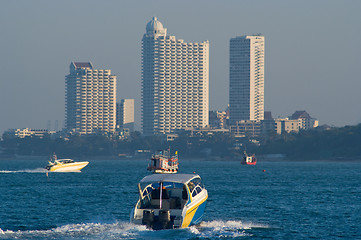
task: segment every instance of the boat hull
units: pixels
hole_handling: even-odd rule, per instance
[[[206,201],[208,197],[207,195],[206,197],[201,200],[193,206],[189,207],[184,217],[183,216],[183,221],[181,227],[182,228],[184,228],[201,223],[207,202]]]
[[[241,162],[242,165],[256,165],[256,162]]]
[[[81,171],[81,169],[88,165],[89,162],[73,162],[75,163],[60,164],[52,166],[49,170],[51,172],[77,172]]]

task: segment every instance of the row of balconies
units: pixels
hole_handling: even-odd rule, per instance
[[[111,92],[115,90],[115,88],[113,87],[93,87],[91,88],[77,88],[76,91],[79,95],[80,92],[88,91],[99,92]]]
[[[155,87],[154,88],[155,92],[159,94],[165,94],[171,92],[175,92],[190,91],[194,90],[197,93],[201,90],[203,89],[203,85],[199,84],[199,85],[196,84],[191,86],[187,85],[181,85],[165,86],[167,87],[160,86],[159,88]],[[184,93],[185,95],[189,93]],[[159,91],[156,91],[157,90]]]
[[[79,121],[84,124],[84,123],[93,124],[101,123],[112,124],[112,121],[115,119],[88,119],[84,120]]]
[[[191,112],[184,112],[186,111],[176,113],[168,111],[169,112],[164,112],[158,113],[158,118],[156,118],[160,121],[163,120],[161,121],[169,120],[174,118],[178,119],[174,121],[182,120],[186,120],[184,119],[191,120],[198,120],[202,119],[202,112],[196,111],[198,112],[192,112],[192,114],[189,113]]]
[[[102,87],[104,88],[98,87],[100,88],[95,88],[81,89],[77,92],[79,93],[79,92],[83,94],[84,93],[97,93],[97,94],[101,93],[109,95],[111,92],[115,90],[114,88]]]
[[[115,103],[115,99],[110,98],[94,97],[89,96],[86,98],[82,98],[81,101],[83,105],[87,104],[92,106],[97,105],[103,106],[104,105],[109,105],[113,103]]]
[[[159,67],[160,68],[168,67],[170,66],[174,66],[179,67],[183,65],[192,65],[198,64],[199,67],[203,67],[199,64],[203,64],[203,61],[201,60],[197,60],[187,61],[187,59],[177,59],[171,58],[169,59],[165,59],[159,62],[158,66],[155,66],[155,68]]]

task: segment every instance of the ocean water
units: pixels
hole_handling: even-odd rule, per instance
[[[47,162],[43,160],[0,160],[0,239],[361,239],[361,162],[258,162],[256,166],[246,166],[234,161],[201,161],[180,159],[180,168],[182,173],[197,173],[201,176],[209,194],[208,202],[203,221],[200,225],[184,229],[155,231],[129,223],[129,215],[138,197],[137,182],[149,173],[145,170],[148,162],[144,160],[92,160],[88,166],[79,173],[49,173],[48,177],[42,168]]]

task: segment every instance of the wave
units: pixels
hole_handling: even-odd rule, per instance
[[[17,170],[13,171],[7,170],[0,170],[0,173],[44,173],[49,172],[46,169],[42,168],[37,168],[35,169],[31,169]]]
[[[128,222],[104,223],[93,223],[71,224],[47,230],[36,230],[20,231],[2,230],[0,229],[0,239],[192,239],[196,238],[201,239],[226,238],[233,238],[245,236],[253,236],[248,230],[254,228],[271,228],[267,225],[251,223],[244,223],[240,221],[215,221],[203,222],[198,226],[194,226],[184,229],[155,231],[147,229],[144,225],[136,225]]]
[[[199,225],[202,227],[209,227],[217,229],[220,228],[232,228],[230,229],[237,228],[243,229],[262,228],[270,228],[270,226],[266,224],[262,224],[250,222],[245,222],[234,220],[225,221],[219,220],[216,220],[208,222],[203,222]]]

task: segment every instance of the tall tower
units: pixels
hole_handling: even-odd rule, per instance
[[[146,25],[146,32],[143,37],[142,42],[142,124],[143,134],[148,135],[170,133],[177,129],[196,128],[201,128],[208,125],[209,99],[209,42],[205,41],[200,43],[185,43],[183,40],[177,39],[173,36],[167,36],[167,30],[155,17]]]
[[[70,67],[70,72],[66,77],[66,129],[80,134],[89,134],[100,131],[103,132],[112,132],[115,130],[116,118],[116,76],[112,75],[110,70],[95,70],[90,62],[71,62]]]
[[[235,124],[237,121],[246,120],[252,120],[259,121],[264,119],[264,36],[258,35],[252,36],[244,36],[231,38],[230,43],[230,83],[229,102],[230,120],[231,124]]]
[[[121,99],[117,104],[117,124],[121,129],[128,128],[130,132],[133,132],[134,130],[134,99]]]

